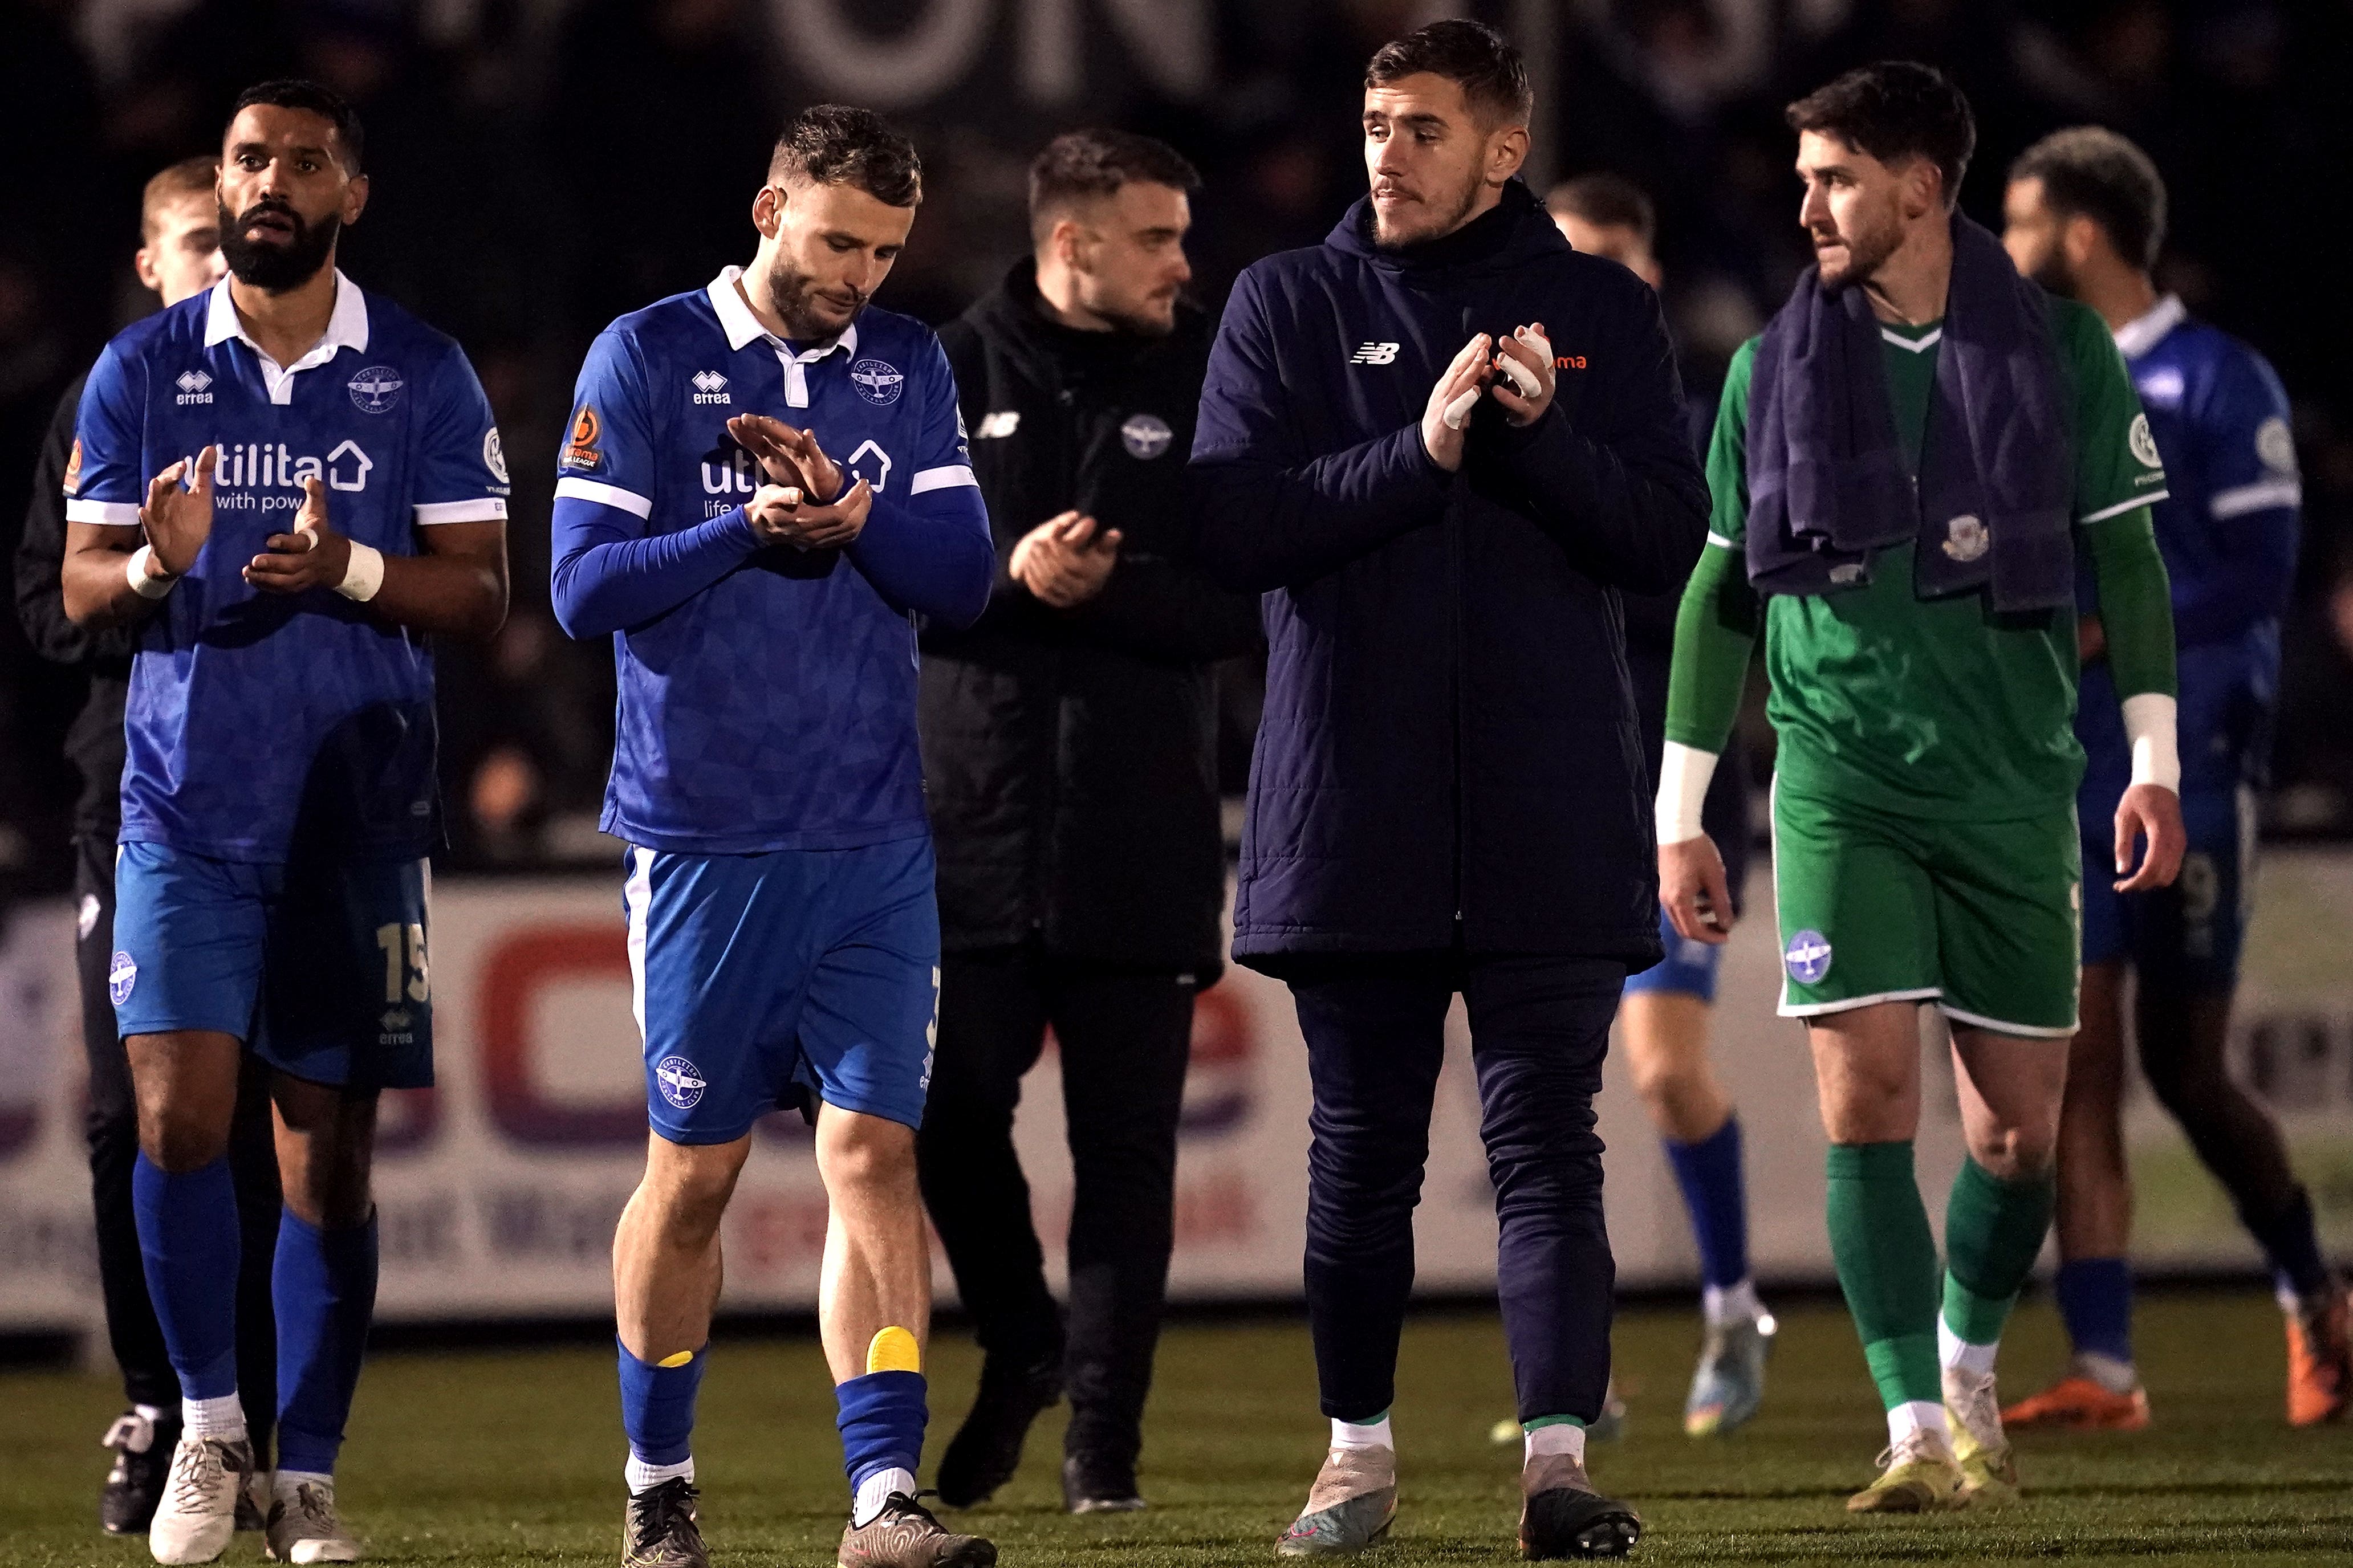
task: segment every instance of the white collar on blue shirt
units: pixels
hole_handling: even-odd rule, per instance
[[[2137,359],[2146,355],[2187,318],[2187,308],[2178,295],[2168,294],[2160,299],[2147,312],[2115,330],[2114,337],[2119,350],[2126,359]]]
[[[859,336],[854,321],[837,338],[797,353],[765,327],[751,310],[740,288],[743,268],[730,265],[705,289],[732,349],[739,352],[755,341],[764,340],[773,346],[784,372],[788,406],[808,407],[805,366],[823,360],[838,351],[854,362]]]
[[[204,343],[206,350],[233,338],[248,344],[259,361],[272,404],[290,404],[294,374],[328,363],[343,347],[364,353],[371,337],[365,296],[337,269],[334,274],[336,291],[328,328],[319,342],[291,365],[282,368],[243,330],[231,294],[231,279],[225,276],[210,291]]]

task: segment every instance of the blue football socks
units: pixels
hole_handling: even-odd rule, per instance
[[[187,1403],[233,1400],[237,1393],[235,1325],[241,1231],[234,1183],[226,1155],[194,1172],[172,1173],[153,1163],[142,1152],[135,1160],[132,1180],[133,1206],[146,1281],[169,1357]]]
[[[282,1215],[273,1263],[272,1297],[277,1317],[280,1409],[279,1470],[332,1476],[360,1371],[375,1302],[378,1273],[378,1229],[374,1215],[362,1226],[324,1229],[308,1224],[289,1208]]]
[[[707,1347],[650,1363],[640,1359],[617,1341],[623,1425],[630,1447],[630,1463],[627,1470],[632,1491],[641,1491],[673,1477],[691,1478],[691,1443],[695,1419],[697,1395],[707,1361]]]
[[[1749,1277],[1740,1125],[1735,1114],[1713,1135],[1693,1143],[1662,1140],[1688,1210],[1702,1265],[1704,1284],[1728,1289]]]
[[[2127,1367],[2134,1363],[2131,1339],[2131,1275],[2128,1261],[2121,1257],[2071,1259],[2061,1264],[2054,1283],[2054,1294],[2074,1352],[2079,1356],[2101,1356]]]
[[[926,1380],[921,1372],[882,1371],[852,1378],[837,1385],[838,1420],[845,1458],[845,1468],[853,1494],[859,1492],[870,1479],[897,1469],[913,1476],[918,1466],[927,1423]]]

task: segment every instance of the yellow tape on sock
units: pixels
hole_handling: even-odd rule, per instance
[[[685,1366],[692,1361],[696,1352],[691,1351],[685,1351],[662,1359],[656,1364],[662,1368],[676,1368]]]
[[[866,1356],[866,1371],[870,1373],[891,1372],[921,1373],[921,1348],[913,1333],[901,1327],[892,1326],[881,1330],[872,1338]]]

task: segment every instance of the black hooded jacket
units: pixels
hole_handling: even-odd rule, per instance
[[[1038,939],[1062,956],[1215,973],[1220,963],[1225,868],[1215,770],[1213,663],[1259,646],[1257,599],[1219,587],[1192,563],[1196,520],[1186,468],[1208,342],[1201,313],[1184,306],[1168,338],[1070,330],[1043,314],[1029,261],[942,332],[997,542],[999,567],[987,611],[967,631],[927,630],[918,715],[937,848],[944,948],[952,953]],[[1036,525],[1073,508],[1124,533],[1117,563],[1098,596],[1065,611],[1046,605],[1008,576],[1011,550]]]
[[[1205,479],[1202,559],[1227,582],[1263,591],[1271,666],[1243,842],[1233,950],[1237,960],[1278,970],[1290,954],[1440,949],[1622,957],[1637,970],[1657,959],[1654,847],[1646,769],[1625,662],[1622,593],[1662,594],[1682,582],[1704,546],[1708,493],[1687,439],[1675,363],[1655,297],[1625,268],[1573,251],[1517,179],[1496,207],[1449,237],[1401,251],[1377,248],[1360,200],[1320,247],[1272,256],[1246,270],[1230,296],[1205,386],[1192,466]],[[1468,338],[1541,321],[1556,353],[1556,396],[1541,419],[1514,429],[1493,398],[1477,405],[1460,472],[1440,470],[1423,449],[1419,424],[1433,384]]]

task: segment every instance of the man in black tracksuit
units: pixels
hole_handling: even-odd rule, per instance
[[[1080,131],[1051,143],[1031,169],[1032,258],[943,332],[1002,563],[988,611],[970,630],[926,633],[919,715],[936,842],[944,967],[935,1064],[918,1148],[923,1194],[987,1356],[976,1404],[942,1458],[936,1485],[952,1506],[981,1501],[1012,1475],[1029,1423],[1067,1387],[1073,1406],[1062,1473],[1072,1512],[1142,1507],[1134,1475],[1170,1257],[1176,1142],[1196,991],[1219,974],[1225,868],[1215,771],[1213,663],[1258,646],[1256,599],[1220,589],[1194,566],[1186,464],[1208,348],[1206,321],[1179,298],[1194,171],[1173,150],[1142,136]],[[1049,1291],[1010,1130],[1022,1076],[1039,1058],[1049,1026],[1058,1040],[1076,1189],[1069,1237],[1068,1335]]]
[[[88,1070],[86,1129],[94,1203],[99,1278],[111,1350],[121,1372],[128,1409],[105,1436],[116,1457],[100,1500],[101,1524],[111,1533],[143,1533],[157,1506],[181,1426],[181,1393],[148,1293],[132,1206],[132,1170],[138,1151],[136,1104],[109,988],[114,910],[114,862],[125,754],[124,714],[134,633],[132,629],[85,630],[67,618],[60,584],[66,537],[64,479],[76,461],[74,430],[84,378],[77,378],[61,397],[42,449],[14,564],[18,615],[36,652],[86,677],[88,697],[67,738],[68,752],[83,781],[75,809],[77,963]],[[237,1377],[257,1459],[266,1469],[276,1415],[275,1335],[269,1280],[280,1200],[264,1070],[255,1058],[240,1085],[229,1152],[245,1229],[237,1312]],[[221,274],[212,159],[199,157],[166,168],[145,187],[140,277],[169,306],[213,283]],[[239,1507],[239,1529],[260,1529],[259,1514]]]
[[[1612,1283],[1593,1102],[1624,975],[1660,958],[1651,802],[1624,655],[1621,593],[1663,593],[1690,571],[1704,542],[1707,491],[1688,442],[1672,350],[1654,296],[1624,268],[1572,251],[1518,176],[1533,102],[1518,54],[1480,24],[1450,19],[1384,47],[1369,64],[1363,119],[1370,190],[1320,246],[1257,262],[1234,285],[1206,378],[1192,467],[1204,479],[1202,559],[1229,583],[1262,591],[1271,656],[1235,902],[1235,961],[1281,975],[1293,990],[1313,1087],[1304,1279],[1330,1450],[1303,1510],[1277,1544],[1287,1556],[1356,1552],[1383,1538],[1397,1507],[1397,1462],[1389,1414],[1400,1328],[1413,1278],[1413,1226],[1450,1001],[1465,997],[1499,1226],[1498,1291],[1526,1441],[1520,1541],[1528,1557],[1609,1555],[1630,1548],[1641,1527],[1632,1510],[1595,1492],[1583,1467],[1584,1429],[1604,1408]]]

